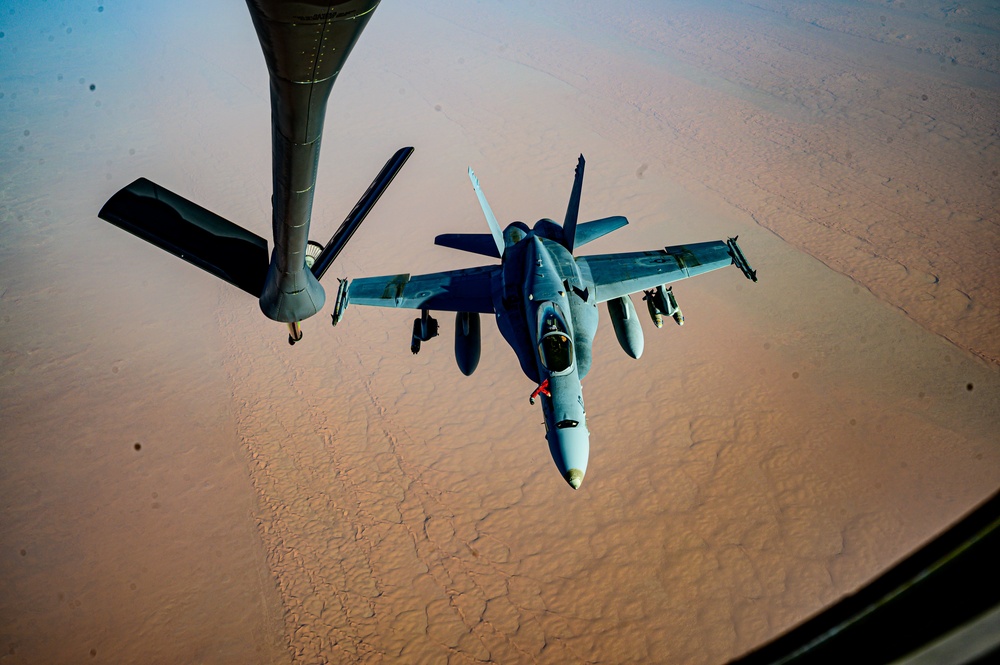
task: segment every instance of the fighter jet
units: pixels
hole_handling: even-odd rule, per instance
[[[325,291],[318,282],[413,151],[412,147],[402,148],[393,155],[326,246],[309,240],[309,229],[327,101],[332,88],[350,52],[379,4],[379,0],[246,0],[269,71],[272,118],[272,226],[274,247],[269,255],[267,240],[142,177],[116,193],[103,207],[98,216],[258,297],[261,311],[270,319],[288,324],[290,345],[302,339],[301,321],[316,314],[325,304]]]
[[[592,343],[598,326],[598,304],[606,302],[619,344],[630,357],[639,358],[643,350],[643,335],[630,294],[642,292],[649,313],[658,329],[666,316],[683,325],[684,319],[670,283],[735,264],[749,280],[757,281],[756,272],[750,267],[735,239],[666,247],[651,251],[574,257],[574,250],[628,224],[626,217],[614,216],[577,224],[585,161],[580,155],[565,220],[561,226],[549,218],[537,221],[532,228],[517,220],[502,230],[471,168],[468,173],[490,229],[490,234],[448,234],[436,236],[435,244],[500,259],[500,264],[415,276],[401,274],[341,281],[332,320],[337,325],[349,304],[422,310],[413,324],[411,352],[419,353],[421,343],[438,335],[438,322],[430,314],[431,310],[456,311],[455,354],[459,368],[466,376],[474,373],[481,355],[480,314],[494,314],[501,334],[516,353],[523,372],[537,386],[529,401],[540,399],[549,449],[556,467],[573,490],[580,487],[588,468],[590,442],[581,384],[592,365]]]

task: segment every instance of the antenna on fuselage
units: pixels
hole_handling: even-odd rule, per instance
[[[574,250],[576,232],[582,188],[585,160],[581,153],[575,172],[575,178],[563,226],[564,244],[567,250],[572,254]]]
[[[480,187],[478,179],[474,173],[473,169],[469,167],[468,173],[495,242],[499,256],[502,258],[504,254],[505,244],[502,231],[496,218],[489,205],[487,200]]]

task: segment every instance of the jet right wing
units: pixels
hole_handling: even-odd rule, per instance
[[[500,269],[500,265],[495,265],[414,276],[403,274],[356,279],[349,282],[347,288],[347,304],[399,308],[421,309],[462,312],[494,313],[492,294],[492,278]]]
[[[590,277],[595,287],[596,302],[602,302],[736,264],[747,277],[756,281],[756,273],[749,268],[734,238],[727,242],[717,241],[667,247],[662,250],[590,256],[576,258],[585,280]]]

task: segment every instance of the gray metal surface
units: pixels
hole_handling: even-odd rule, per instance
[[[285,323],[309,318],[321,309],[325,301],[325,293],[315,276],[305,266],[305,255],[327,102],[334,83],[353,47],[378,4],[378,0],[318,1],[246,0],[262,48],[269,73],[272,114],[272,173],[273,179],[272,220],[274,243],[271,262],[260,301],[261,310],[268,317]]]
[[[581,382],[591,367],[591,350],[598,323],[597,305],[607,299],[619,342],[628,355],[638,359],[642,352],[642,333],[629,294],[734,264],[730,244],[720,241],[672,247],[661,250],[574,258],[571,248],[628,224],[624,217],[612,217],[576,225],[584,163],[581,155],[564,226],[541,218],[532,228],[515,221],[502,232],[471,168],[468,173],[492,233],[488,234],[448,234],[436,237],[437,244],[500,258],[501,264],[422,275],[399,274],[350,280],[334,315],[335,324],[350,304],[422,310],[421,318],[414,322],[413,352],[434,335],[424,333],[431,310],[458,312],[457,325],[465,325],[465,313],[494,313],[500,332],[516,354],[525,375],[540,387],[531,400],[540,399],[550,452],[561,475],[576,490],[587,472],[590,445]],[[474,337],[456,330],[456,361],[464,374],[471,374],[478,362],[478,329]]]
[[[266,240],[149,181],[141,178],[114,194],[98,216],[257,296],[262,312],[271,319],[290,324],[290,344],[302,339],[298,322],[317,313],[325,304],[325,292],[318,281],[412,152],[413,148],[401,148],[388,162],[311,267],[306,265],[310,222],[327,101],[338,74],[380,0],[246,0],[263,51],[269,77],[272,120],[272,231],[274,243],[269,257]]]

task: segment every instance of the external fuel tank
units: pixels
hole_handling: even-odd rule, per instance
[[[644,339],[641,327],[632,302],[630,296],[627,295],[607,301],[608,310],[615,332],[618,341],[624,351],[631,357],[637,359],[641,356],[644,348]]]

